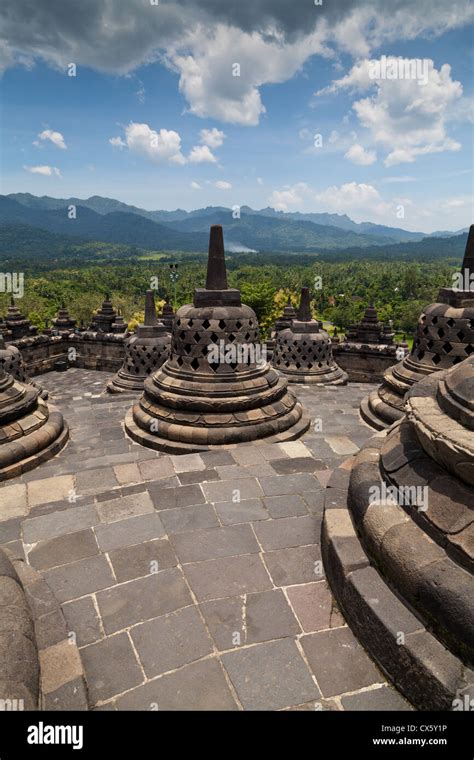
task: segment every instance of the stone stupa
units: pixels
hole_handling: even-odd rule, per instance
[[[37,329],[31,325],[31,323],[21,312],[15,303],[14,297],[12,295],[5,319],[5,324],[7,333],[6,337],[10,340],[16,340],[36,335]]]
[[[76,326],[76,320],[72,319],[70,315],[68,310],[63,302],[59,310],[58,310],[56,318],[52,319],[52,323],[54,328],[60,335],[62,334],[67,335],[75,330]]]
[[[109,294],[106,294],[105,300],[103,302],[100,309],[93,315],[92,321],[89,330],[95,332],[112,333],[112,326],[116,321],[117,314],[110,299]]]
[[[379,383],[383,381],[385,370],[404,357],[405,351],[400,345],[394,342],[394,334],[390,323],[385,325],[379,321],[377,311],[372,303],[366,309],[363,317],[360,322],[351,326],[348,330],[343,341],[333,337],[333,354],[337,362],[348,374],[351,381],[356,382],[364,382]]]
[[[14,379],[26,384],[30,384],[39,390],[42,399],[48,400],[48,392],[39,384],[34,381],[28,376],[25,364],[20,350],[15,346],[11,344],[6,346],[3,336],[0,332],[0,365],[6,373],[10,374]]]
[[[323,531],[323,556],[329,580],[349,623],[366,648],[399,689],[421,710],[450,710],[458,696],[468,692],[474,697],[474,356],[450,369],[435,373],[417,383],[408,393],[405,416],[389,432],[372,437],[356,456],[350,473],[337,471],[328,484]]]
[[[403,414],[404,399],[407,392],[415,383],[434,372],[449,368],[467,358],[474,350],[474,276],[469,287],[470,276],[474,275],[474,225],[471,225],[468,237],[460,275],[463,282],[468,284],[468,288],[441,288],[438,295],[438,302],[431,304],[424,310],[419,319],[415,338],[411,352],[400,362],[385,371],[383,384],[362,401],[360,411],[365,421],[375,429],[381,430],[401,418]]]
[[[275,346],[272,359],[272,364],[289,382],[302,383],[315,383],[337,385],[347,384],[348,375],[336,364],[333,357],[331,340],[327,332],[322,329],[320,323],[312,318],[310,307],[310,296],[308,288],[302,288],[300,305],[296,318],[292,320],[290,326],[277,331]]]
[[[282,314],[276,319],[274,326],[274,331],[275,335],[283,329],[286,329],[290,327],[293,321],[293,320],[297,318],[297,314],[291,302],[290,296],[288,296],[288,300],[285,306]]]
[[[114,321],[111,325],[111,332],[115,334],[124,334],[128,332],[128,325],[119,309],[117,315]]]
[[[393,344],[394,332],[389,329],[390,328],[379,321],[377,311],[372,302],[366,309],[362,320],[348,329],[345,340],[347,342],[366,344],[380,344],[389,345]]]
[[[162,313],[160,317],[160,321],[164,324],[168,332],[172,333],[172,329],[175,318],[175,313],[171,304],[168,297],[167,297],[164,305],[163,306]]]
[[[23,383],[15,379],[0,366],[0,482],[14,477],[34,468],[60,451],[68,439],[68,428],[60,412],[54,407],[45,403],[40,397],[40,391],[32,385]]]
[[[157,320],[153,290],[146,290],[144,323],[139,325],[136,330],[125,342],[125,357],[123,365],[113,378],[107,383],[107,390],[111,393],[120,393],[127,392],[138,393],[143,390],[145,379],[159,368],[169,356],[171,337],[164,324]]]
[[[206,286],[195,290],[193,304],[184,305],[177,311],[173,328],[170,357],[161,368],[145,381],[143,394],[126,416],[125,429],[135,441],[154,449],[175,453],[197,452],[216,447],[257,440],[280,442],[297,438],[309,427],[309,419],[305,416],[301,405],[287,387],[287,382],[266,362],[264,348],[259,341],[259,326],[254,310],[241,302],[240,290],[228,288],[223,241],[222,226],[216,224],[210,228],[210,236]]]

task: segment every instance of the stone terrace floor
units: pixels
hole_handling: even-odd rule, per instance
[[[325,580],[319,551],[324,489],[332,470],[353,455],[373,433],[359,418],[358,403],[374,386],[355,384],[340,388],[293,387],[313,419],[313,426],[300,441],[282,444],[251,444],[208,453],[177,456],[161,455],[131,442],[124,434],[122,420],[133,399],[103,394],[109,374],[72,369],[65,373],[48,373],[39,379],[70,425],[70,441],[56,459],[0,487],[0,542],[41,572],[61,604],[70,630],[75,632],[86,675],[91,705],[100,710],[149,709],[254,709],[365,710],[412,709],[382,676],[346,625]]]

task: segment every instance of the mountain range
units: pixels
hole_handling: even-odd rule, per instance
[[[239,218],[234,218],[232,209],[224,207],[207,207],[188,212],[183,209],[150,211],[126,204],[114,199],[96,196],[85,199],[74,198],[58,199],[46,196],[38,197],[25,192],[0,196],[0,226],[25,225],[56,234],[162,251],[205,251],[207,247],[209,226],[217,223],[223,226],[227,251],[317,252],[323,250],[372,247],[419,241],[430,236],[420,232],[413,232],[368,222],[356,223],[346,215],[319,213],[281,212],[268,207],[258,211],[242,205]],[[464,230],[435,233],[437,237],[460,235]],[[68,213],[69,206],[75,206],[75,218],[71,219]]]

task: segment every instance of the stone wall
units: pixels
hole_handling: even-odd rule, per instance
[[[125,349],[124,342],[126,334],[85,332],[83,333],[70,335],[67,344],[68,348],[74,348],[78,354],[73,366],[81,368],[103,371],[117,372],[121,367],[123,363],[125,355]]]
[[[356,382],[379,383],[383,382],[383,374],[386,369],[394,364],[398,361],[395,353],[396,347],[381,346],[379,350],[375,345],[370,347],[366,346],[358,346],[355,349],[355,344],[333,343],[332,347],[334,359],[340,367],[348,374],[350,382]]]
[[[67,347],[60,335],[56,336],[39,335],[32,337],[27,337],[14,341],[8,341],[6,345],[14,345],[20,350],[24,362],[26,366],[28,375],[33,376],[42,374],[51,370],[55,362],[66,357]]]
[[[29,375],[34,376],[53,370],[56,361],[69,359],[70,366],[95,370],[116,372],[122,365],[125,354],[124,342],[125,334],[105,334],[86,331],[82,333],[73,333],[61,336],[41,335],[9,342],[20,350]],[[75,349],[75,361],[71,355],[70,349]]]

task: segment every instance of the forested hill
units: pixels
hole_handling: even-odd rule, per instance
[[[0,260],[3,265],[10,263],[17,266],[24,261],[47,268],[53,264],[82,264],[155,258],[159,255],[164,258],[182,256],[188,259],[203,259],[207,246],[207,234],[202,241],[201,253],[183,251],[178,245],[173,251],[143,247],[133,244],[110,243],[63,235],[20,224],[0,224]],[[384,246],[354,247],[329,250],[322,249],[313,253],[302,253],[289,249],[285,252],[265,251],[242,253],[232,253],[227,250],[230,261],[272,263],[281,263],[282,257],[291,255],[291,264],[308,263],[317,259],[325,261],[371,260],[378,261],[414,261],[427,262],[441,260],[461,261],[466,243],[466,233],[450,238],[429,238],[413,243],[403,243]]]
[[[370,246],[392,241],[384,237],[357,233],[332,226],[316,224],[309,221],[299,221],[248,214],[234,220],[230,211],[218,209],[207,215],[187,218],[178,222],[161,223],[132,212],[117,211],[101,214],[85,206],[75,205],[75,218],[69,218],[67,205],[61,208],[39,208],[35,206],[26,206],[8,197],[0,196],[0,224],[18,224],[27,225],[61,235],[74,236],[111,243],[140,246],[138,247],[158,250],[206,251],[210,224],[222,224],[228,250],[244,250],[253,249],[264,250],[316,252],[322,248],[331,249],[352,246]]]

